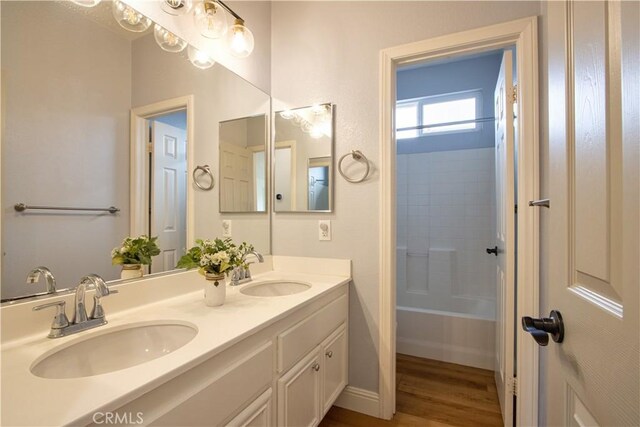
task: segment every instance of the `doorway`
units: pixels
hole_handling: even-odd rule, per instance
[[[465,55],[485,53],[515,46],[518,84],[516,114],[519,121],[515,134],[518,141],[527,141],[517,151],[518,168],[517,196],[511,195],[511,202],[506,201],[504,206],[520,204],[537,198],[537,149],[538,143],[537,124],[537,73],[536,18],[532,17],[383,50],[381,56],[381,156],[380,169],[382,173],[381,210],[380,215],[382,240],[381,244],[380,347],[380,382],[379,389],[380,417],[390,419],[395,411],[396,403],[395,385],[396,381],[396,311],[398,249],[396,243],[396,175],[398,171],[396,156],[399,145],[394,120],[396,105],[396,74],[399,67]],[[537,213],[526,209],[520,212],[517,224],[513,226],[518,234],[517,248],[512,244],[512,254],[519,253],[517,268],[513,262],[513,284],[517,280],[519,288],[514,310],[504,314],[512,319],[504,323],[512,328],[505,334],[518,344],[515,356],[505,356],[504,362],[526,368],[519,371],[518,381],[509,381],[505,390],[519,390],[522,403],[514,409],[516,423],[522,425],[537,425],[537,350],[524,333],[513,329],[515,313],[538,313],[537,252]],[[513,419],[503,407],[505,425],[513,425]],[[505,162],[513,169],[514,162]],[[498,305],[498,295],[496,291],[496,310]],[[499,276],[496,266],[496,284]],[[507,408],[510,400],[505,398]],[[514,179],[503,181],[513,183]],[[507,368],[505,372],[515,372]]]
[[[396,128],[397,262],[396,280],[397,302],[397,351],[404,363],[398,363],[398,393],[405,398],[404,391],[433,395],[434,390],[414,390],[417,379],[406,366],[406,356],[419,357],[422,363],[443,362],[474,369],[477,376],[485,377],[495,372],[495,384],[477,389],[474,397],[487,403],[474,409],[496,423],[502,413],[512,415],[512,396],[507,384],[515,375],[513,363],[514,343],[512,330],[515,286],[513,275],[515,260],[513,252],[515,213],[513,209],[514,191],[514,116],[506,111],[514,102],[505,95],[515,86],[512,75],[514,50],[511,48],[453,57],[397,68]],[[440,411],[442,419],[451,419],[451,409],[464,403],[445,394],[435,411]],[[450,382],[442,381],[447,389],[458,390],[464,396],[474,390],[450,377]]]
[[[189,185],[189,171],[194,168],[193,153],[194,140],[193,111],[193,95],[162,101],[133,109],[131,115],[131,211],[130,224],[131,234],[157,236],[162,253],[152,259],[149,273],[158,273],[174,269],[179,259],[194,242],[193,229],[193,185]]]

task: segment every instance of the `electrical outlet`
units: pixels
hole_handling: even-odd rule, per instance
[[[230,220],[223,220],[222,223],[223,233],[223,237],[232,237],[232,221]]]
[[[329,220],[320,220],[319,223],[319,240],[322,241],[330,241],[331,239],[331,221]]]

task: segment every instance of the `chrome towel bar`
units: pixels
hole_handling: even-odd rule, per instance
[[[113,206],[106,208],[91,208],[69,207],[41,206],[36,206],[28,205],[24,203],[18,203],[14,205],[14,209],[19,212],[22,212],[28,210],[52,210],[75,211],[87,211],[104,212],[108,212],[114,214],[120,211],[120,209]]]
[[[202,190],[208,191],[213,189],[215,185],[215,180],[212,172],[209,165],[205,165],[201,166],[196,166],[193,171],[192,176],[195,185]],[[210,178],[210,185],[203,185],[198,181],[198,177],[207,174]],[[197,171],[202,171],[198,176]]]

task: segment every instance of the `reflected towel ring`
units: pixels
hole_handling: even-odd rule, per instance
[[[208,191],[214,189],[215,183],[214,176],[208,164],[203,166],[197,166],[193,171],[192,175],[194,183],[197,187],[203,190]],[[198,182],[198,177],[196,174],[198,170],[203,171],[199,176],[205,174],[209,175],[211,181],[208,186],[204,186]]]
[[[368,177],[370,170],[370,165],[369,161],[365,155],[359,150],[351,150],[351,152],[347,153],[341,157],[338,163],[338,170],[342,177],[349,182],[354,183],[359,183],[364,181]],[[342,164],[345,158],[351,154],[354,160],[363,162],[366,167],[364,174],[361,178],[354,179],[349,177],[343,172],[342,168]]]

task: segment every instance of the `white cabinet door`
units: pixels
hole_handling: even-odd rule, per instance
[[[315,426],[320,422],[321,364],[320,346],[296,365],[278,380],[278,426],[293,426],[300,427]]]
[[[340,328],[329,337],[325,341],[322,345],[322,351],[323,365],[321,369],[323,381],[322,388],[323,388],[322,401],[323,414],[324,416],[347,384],[348,372],[348,360],[347,337],[346,326],[343,324]]]
[[[270,388],[252,402],[239,414],[226,424],[227,427],[268,427],[272,425],[272,406],[273,402],[272,395],[272,389]]]
[[[542,289],[547,298],[544,316],[552,309],[559,310],[564,321],[564,342],[551,342],[540,353],[546,364],[546,382],[540,396],[546,407],[546,419],[540,419],[540,425],[640,426],[639,277],[639,143],[639,47],[640,6],[639,2],[547,2],[549,93],[549,186],[551,206],[548,212],[549,234],[549,280]]]

